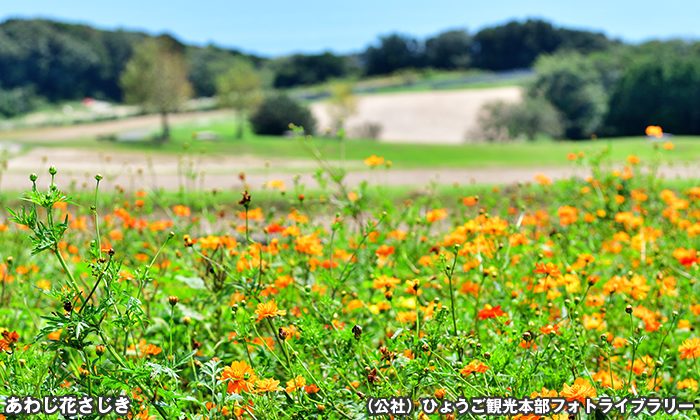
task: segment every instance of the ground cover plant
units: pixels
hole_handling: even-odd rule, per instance
[[[529,183],[480,190],[456,185],[450,194],[438,194],[434,186],[396,201],[379,182],[368,182],[349,190],[342,182],[344,172],[319,157],[318,188],[270,180],[264,192],[243,190],[236,200],[215,191],[193,195],[181,194],[175,204],[149,189],[101,191],[96,174],[94,194],[67,187],[58,167],[29,177],[22,203],[9,202],[7,220],[0,227],[2,264],[0,306],[0,396],[6,405],[9,396],[126,395],[134,401],[129,414],[112,418],[267,419],[363,419],[369,398],[406,396],[418,406],[408,418],[432,419],[420,410],[419,399],[456,400],[461,396],[561,397],[570,400],[677,396],[680,402],[696,400],[700,343],[694,328],[700,315],[697,238],[700,228],[700,186],[663,182],[655,170],[675,146],[667,143],[612,167],[600,165],[605,154],[570,153],[565,159],[589,169],[590,176],[553,182],[543,173]],[[391,170],[391,161],[374,155],[364,159],[369,171]],[[628,418],[630,414],[594,412],[579,418]],[[567,418],[568,414],[518,416],[526,419]],[[439,418],[481,417],[446,414]],[[673,416],[695,417],[694,410]]]

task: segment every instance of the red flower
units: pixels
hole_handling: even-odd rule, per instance
[[[483,320],[485,319],[501,317],[506,315],[500,308],[502,307],[500,306],[493,307],[487,304],[484,309],[483,309],[478,313],[478,317]]]

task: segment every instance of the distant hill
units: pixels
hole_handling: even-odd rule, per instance
[[[77,99],[88,97],[118,101],[123,99],[118,81],[121,73],[132,54],[134,45],[151,36],[144,33],[121,30],[111,31],[99,30],[86,25],[70,24],[40,19],[27,20],[11,19],[0,24],[0,89],[39,95],[51,101]],[[190,64],[190,78],[198,96],[210,96],[214,94],[213,80],[216,73],[227,68],[234,57],[244,56],[240,51],[220,48],[214,46],[204,47],[185,45],[168,35],[160,35],[169,38],[183,50]],[[255,56],[245,55],[259,65],[265,59]]]
[[[561,28],[543,20],[527,20],[486,28],[474,34],[464,30],[449,30],[423,40],[395,33],[380,37],[377,43],[358,53],[341,56],[328,52],[313,54],[295,54],[287,57],[269,58],[244,54],[240,51],[213,46],[202,47],[183,44],[171,35],[160,35],[183,52],[187,60],[189,76],[197,97],[215,96],[215,77],[230,68],[237,58],[244,57],[260,69],[270,87],[283,89],[303,85],[313,85],[335,78],[358,77],[391,74],[407,69],[472,70],[504,71],[530,68],[538,56],[565,50],[573,50],[585,54],[606,50],[621,43],[599,33]],[[141,32],[121,30],[100,30],[86,25],[64,23],[41,19],[10,19],[0,24],[0,116],[9,117],[30,111],[44,101],[54,102],[89,97],[117,102],[122,100],[119,78],[132,54],[135,45],[152,36]]]

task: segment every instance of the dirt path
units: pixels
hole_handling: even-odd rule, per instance
[[[160,127],[161,121],[160,115],[143,115],[145,116],[130,117],[124,119],[82,124],[63,127],[46,127],[34,129],[19,130],[5,133],[0,132],[0,139],[5,140],[30,141],[61,141],[74,140],[89,137],[94,137],[132,130]],[[234,114],[229,110],[216,110],[212,111],[189,112],[168,115],[170,123],[184,122],[209,118],[216,118]]]
[[[6,190],[22,190],[32,186],[27,176],[32,172],[38,173],[40,186],[49,182],[47,168],[52,165],[58,169],[57,183],[64,189],[74,180],[79,188],[84,182],[90,186],[94,185],[94,174],[99,173],[106,177],[102,184],[109,188],[119,185],[128,189],[136,189],[145,186],[152,188],[163,187],[170,190],[176,190],[182,185],[192,188],[219,189],[241,191],[244,187],[238,176],[241,172],[246,172],[246,181],[252,190],[257,190],[269,180],[282,180],[291,191],[296,176],[312,190],[319,185],[313,177],[316,166],[309,160],[270,159],[266,170],[266,161],[258,157],[244,156],[223,156],[207,157],[200,162],[194,162],[171,155],[153,155],[150,167],[147,155],[131,152],[121,152],[103,156],[99,152],[67,148],[35,148],[28,153],[11,159],[0,181],[0,188]],[[370,170],[357,161],[356,170],[349,168],[346,178],[347,186],[354,187],[364,181],[392,186],[408,186],[422,188],[432,181],[446,185],[457,184],[507,184],[534,181],[534,174],[543,173],[553,179],[565,178],[573,175],[583,177],[587,175],[583,170],[567,167],[558,167],[452,169],[415,169],[403,170],[398,168]],[[700,178],[700,172],[697,168],[680,166],[674,167],[662,167],[660,171],[665,177]],[[186,171],[197,176],[194,181],[185,176]]]
[[[358,95],[357,113],[346,120],[347,133],[357,135],[358,128],[367,123],[375,123],[381,125],[381,133],[379,139],[389,142],[410,142],[455,144],[463,142],[477,127],[477,116],[482,106],[487,102],[497,100],[508,102],[517,102],[521,99],[522,88],[516,86],[491,88],[456,90],[411,92]],[[311,104],[311,109],[319,124],[318,129],[324,130],[331,125],[332,121],[325,102]]]

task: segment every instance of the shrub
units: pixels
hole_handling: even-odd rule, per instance
[[[542,96],[550,102],[563,114],[567,138],[576,139],[588,138],[602,127],[603,119],[607,111],[607,96],[603,86],[601,75],[591,61],[576,52],[568,52],[554,55],[540,57],[535,64],[537,78],[531,89],[531,96]]]
[[[564,131],[563,118],[558,110],[549,102],[545,99],[540,97],[528,97],[523,102],[515,104],[508,104],[501,101],[492,102],[485,104],[479,117],[480,138],[490,141],[514,139],[523,136],[531,141],[535,139],[537,135],[544,135],[557,139],[563,137]]]
[[[9,90],[4,90],[0,89],[0,116],[9,118],[30,112],[37,108],[40,104],[41,100],[35,93],[34,89],[30,87],[19,87]]]
[[[303,106],[288,96],[283,94],[267,97],[250,119],[254,132],[261,135],[281,135],[288,131],[290,123],[303,127],[307,134],[314,134],[316,127],[316,121],[309,109]]]

